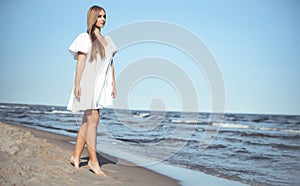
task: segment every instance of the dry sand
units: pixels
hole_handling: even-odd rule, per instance
[[[99,185],[103,186],[107,185],[111,186],[116,185],[145,186],[152,185],[158,186],[179,185],[177,181],[144,168],[136,166],[128,166],[121,163],[123,160],[103,154],[98,154],[101,166],[107,177],[97,176],[88,170],[87,164],[88,156],[85,150],[82,157],[83,162],[80,169],[76,170],[68,161],[73,149],[73,145],[67,142],[75,140],[73,138],[61,135],[13,125],[0,122],[0,185],[28,185],[32,186],[37,185]]]

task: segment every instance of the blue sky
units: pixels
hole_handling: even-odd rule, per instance
[[[226,112],[249,113],[300,114],[300,2],[296,0],[229,0],[225,1],[211,0],[200,0],[186,1],[178,0],[126,1],[108,0],[100,1],[84,0],[75,0],[71,1],[61,0],[42,1],[36,0],[13,0],[0,2],[1,45],[0,80],[1,91],[0,102],[59,105],[67,105],[74,79],[75,63],[67,49],[78,34],[86,30],[86,13],[90,6],[96,4],[103,6],[107,12],[107,23],[102,33],[104,34],[123,25],[139,21],[150,20],[158,20],[177,24],[194,33],[210,48],[216,58],[223,75],[226,91]],[[193,79],[197,79],[195,87],[197,91],[201,107],[199,111],[210,111],[211,105],[211,97],[207,83],[200,69],[195,69],[193,65],[185,55],[174,52],[175,60],[170,54],[173,49],[146,43],[141,44],[119,51],[115,58],[116,77],[128,65],[137,58],[152,56],[159,56],[171,59],[181,67]],[[180,110],[180,99],[172,87],[165,82],[155,80],[146,80],[137,85],[128,98],[132,108],[148,109],[150,100],[156,97],[164,98],[167,110]],[[144,91],[147,87],[151,90],[158,91]]]

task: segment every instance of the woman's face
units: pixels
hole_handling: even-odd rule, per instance
[[[106,15],[105,11],[101,10],[98,15],[97,22],[96,21],[96,26],[99,28],[103,28],[105,24],[106,20]]]

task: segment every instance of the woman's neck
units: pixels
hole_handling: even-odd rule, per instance
[[[97,37],[100,38],[102,37],[101,33],[101,29],[99,28],[95,28],[94,32]]]

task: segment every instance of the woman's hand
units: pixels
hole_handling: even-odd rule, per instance
[[[111,94],[112,98],[116,98],[117,93],[116,90],[115,86],[113,85],[112,89],[112,93]]]
[[[81,90],[80,86],[75,86],[74,91],[75,97],[79,99],[81,95]]]

